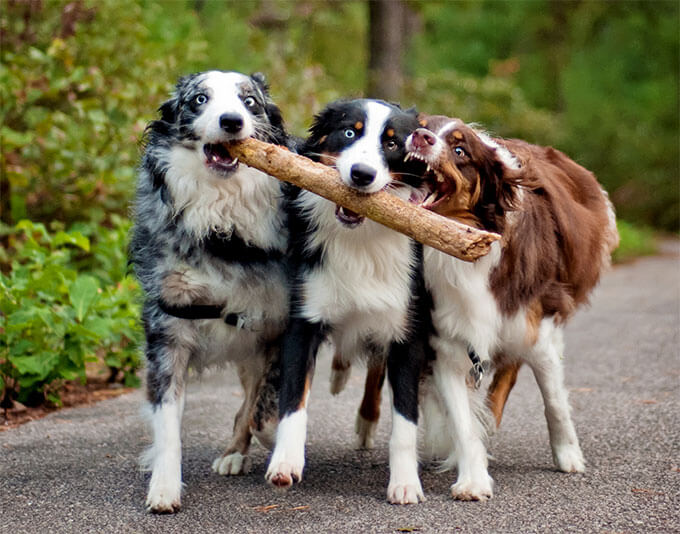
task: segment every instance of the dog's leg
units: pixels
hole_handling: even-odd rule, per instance
[[[256,440],[264,447],[271,450],[274,446],[277,426],[279,421],[278,416],[278,399],[281,381],[280,356],[279,351],[280,341],[276,341],[273,348],[271,357],[268,362],[268,366],[258,391],[255,406],[250,424],[250,430]]]
[[[335,353],[332,361],[330,381],[330,390],[331,394],[336,395],[343,391],[351,374],[351,363],[344,360],[340,354]]]
[[[357,435],[357,448],[362,449],[372,449],[374,445],[375,434],[380,415],[381,391],[384,383],[386,370],[385,363],[381,361],[380,363],[373,363],[369,362],[364,389],[364,393],[355,424],[355,432]]]
[[[179,510],[180,506],[182,482],[181,469],[181,422],[185,399],[185,377],[190,353],[188,348],[177,343],[167,344],[164,336],[150,335],[147,331],[147,392],[151,407],[151,424],[153,436],[153,444],[145,453],[143,463],[152,472],[146,502],[148,511],[156,513],[173,513]]]
[[[250,429],[250,423],[257,398],[258,388],[264,372],[262,359],[256,358],[248,362],[237,366],[237,371],[244,393],[244,399],[235,417],[232,438],[224,453],[213,461],[212,468],[216,473],[223,475],[236,475],[249,473],[251,466],[251,460],[247,455],[252,436]]]
[[[301,480],[304,463],[307,417],[307,405],[318,347],[323,339],[323,327],[318,323],[311,323],[303,319],[292,319],[283,340],[281,358],[281,388],[279,398],[279,410],[280,420],[277,432],[276,443],[265,478],[268,482],[277,487],[286,488]]]
[[[487,403],[496,421],[496,427],[500,426],[504,410],[508,397],[516,382],[517,378],[522,362],[506,362],[502,360],[496,367],[492,382],[489,387],[487,395]]]
[[[487,470],[487,456],[481,433],[481,426],[475,419],[469,397],[465,374],[456,371],[455,367],[446,364],[437,359],[433,366],[433,379],[446,408],[452,435],[458,470],[457,481],[451,487],[451,493],[454,499],[465,500],[485,500],[492,497],[492,480]]]
[[[543,397],[546,417],[554,463],[563,472],[585,472],[585,463],[570,413],[567,391],[565,387],[562,364],[560,359],[561,339],[561,331],[556,331],[557,340],[540,340],[528,361],[531,367]]]
[[[389,447],[390,478],[387,491],[387,500],[393,504],[416,504],[425,499],[418,473],[417,449],[418,387],[425,356],[420,344],[415,341],[411,343],[393,343],[387,359],[388,380],[392,391],[392,430]]]

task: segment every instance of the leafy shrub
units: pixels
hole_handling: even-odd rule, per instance
[[[132,0],[68,1],[4,2],[0,15],[3,37],[0,71],[0,118],[3,149],[0,158],[3,194],[2,219],[6,224],[24,218],[43,221],[59,220],[67,222],[96,219],[99,213],[124,213],[133,190],[134,172],[139,156],[139,141],[146,123],[155,116],[155,110],[167,96],[177,76],[192,67],[192,62],[201,58],[206,45],[197,34],[197,18],[189,13],[181,20],[161,24],[162,36],[155,34],[160,7],[155,4],[144,5]]]
[[[124,384],[132,386],[138,383],[135,372],[140,365],[139,346],[142,335],[139,325],[138,286],[132,278],[124,276],[125,258],[120,253],[129,224],[118,218],[118,227],[100,229],[92,240],[80,230],[62,230],[56,225],[53,232],[49,232],[44,225],[24,220],[2,233],[10,246],[2,251],[1,263],[8,274],[0,273],[0,329],[5,333],[0,342],[0,395],[5,403],[12,398],[31,404],[46,401],[59,403],[58,386],[64,380],[85,379],[85,363],[101,359],[115,374],[122,370]]]

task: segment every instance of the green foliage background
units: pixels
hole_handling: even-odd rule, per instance
[[[303,136],[313,114],[331,99],[361,95],[366,81],[368,31],[366,3],[329,0],[191,0],[141,1],[125,0],[0,0],[1,59],[0,70],[0,171],[2,302],[0,309],[0,397],[32,401],[57,398],[60,380],[85,377],[85,361],[102,360],[119,378],[132,383],[139,363],[138,288],[126,274],[125,249],[128,205],[132,195],[143,130],[180,75],[209,68],[265,72],[292,132]],[[678,123],[679,7],[676,1],[456,1],[427,2],[407,0],[411,13],[408,53],[403,61],[407,76],[401,103],[427,112],[453,115],[481,124],[495,134],[555,145],[595,172],[610,193],[622,218],[622,237],[638,252],[649,246],[651,232],[637,230],[640,224],[677,232],[679,221],[679,154]]]

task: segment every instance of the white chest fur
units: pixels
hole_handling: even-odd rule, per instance
[[[429,247],[425,247],[424,257],[425,261],[425,276],[426,284],[432,295],[434,307],[433,312],[433,322],[439,338],[450,342],[457,341],[472,345],[481,358],[488,358],[496,344],[501,321],[500,311],[489,286],[489,274],[500,259],[500,244],[494,243],[489,254],[473,263],[465,262],[445,254]]]
[[[305,205],[317,226],[317,230],[311,238],[310,246],[320,246],[323,251],[323,264],[308,274],[303,287],[304,297],[303,313],[307,318],[335,325],[341,325],[351,322],[362,330],[385,334],[391,337],[405,329],[411,290],[411,272],[414,262],[412,245],[408,238],[367,219],[358,228],[348,229],[341,226],[335,219],[333,203],[318,198],[308,200]]]

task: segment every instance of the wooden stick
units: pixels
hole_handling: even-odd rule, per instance
[[[369,194],[359,192],[343,184],[337,171],[332,168],[295,154],[281,147],[250,138],[229,145],[230,154],[246,164],[270,175],[308,190],[346,208],[404,234],[422,243],[465,261],[473,261],[488,253],[493,242],[500,239],[500,235],[473,228],[441,216],[416,205],[404,201],[385,191]]]

